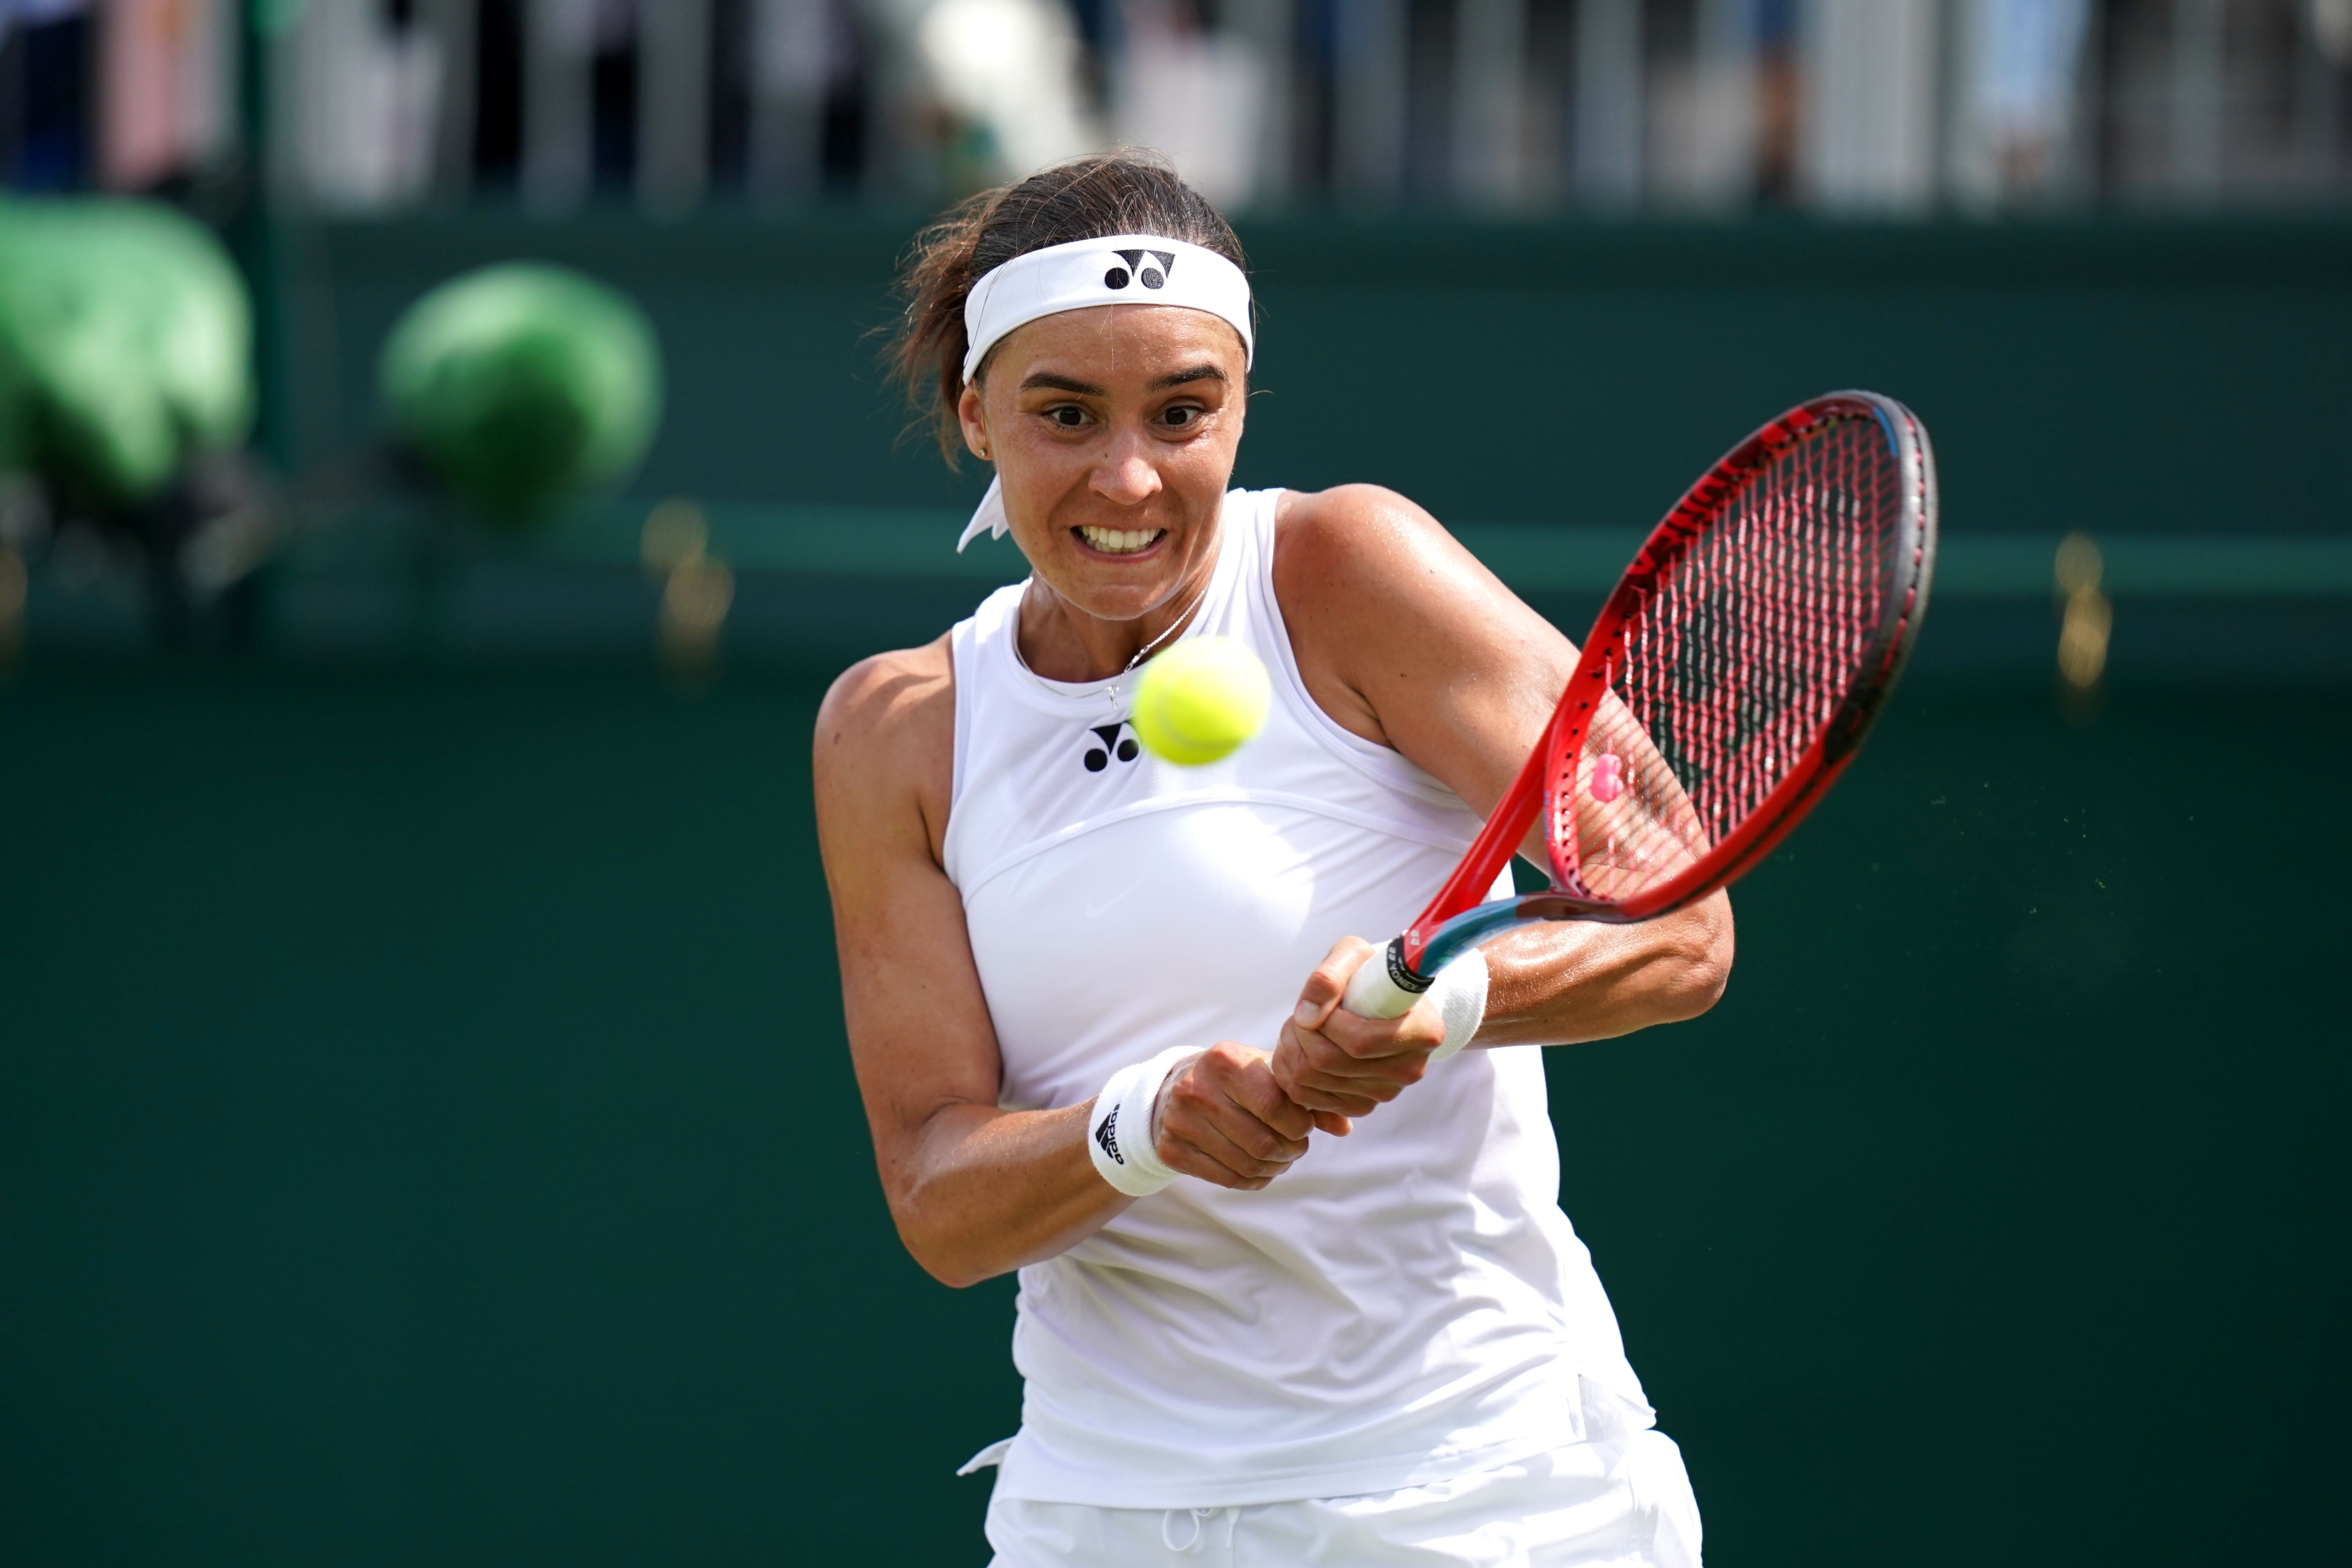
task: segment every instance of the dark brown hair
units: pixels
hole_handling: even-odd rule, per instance
[[[1246,268],[1243,248],[1223,215],[1182,181],[1168,160],[1146,150],[1127,149],[1056,164],[1016,183],[981,193],[960,204],[918,235],[896,281],[905,311],[888,350],[888,360],[922,419],[933,424],[943,455],[954,466],[961,438],[956,413],[967,341],[962,312],[971,287],[982,276],[1016,256],[1057,245],[1124,234],[1162,236],[1202,246]]]

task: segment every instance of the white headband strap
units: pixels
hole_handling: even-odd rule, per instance
[[[1026,253],[990,271],[971,287],[963,309],[969,347],[962,364],[962,379],[969,383],[989,350],[1008,333],[1040,318],[1064,311],[1113,304],[1168,305],[1204,311],[1231,323],[1244,343],[1246,365],[1254,353],[1250,289],[1244,274],[1228,259],[1202,247],[1163,237],[1125,235],[1059,245]]]

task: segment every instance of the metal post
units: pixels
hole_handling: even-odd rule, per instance
[[[1753,0],[1699,0],[1696,75],[1699,89],[1691,135],[1696,148],[1687,195],[1708,204],[1745,204],[1755,193],[1759,133],[1759,65]]]
[[[1456,197],[1473,205],[1503,206],[1517,204],[1524,195],[1527,26],[1526,0],[1456,0],[1453,118],[1453,181]]]
[[[2330,58],[2315,28],[2309,7],[2299,8],[2295,44],[2297,71],[2294,107],[2296,158],[2300,181],[2314,198],[2326,200],[2333,196],[2338,181],[2342,78],[2336,61]]]
[[[708,183],[710,133],[711,0],[656,0],[640,10],[639,35],[638,192],[642,204],[658,213],[678,213],[699,204]]]
[[[2106,66],[2108,6],[2093,2],[2085,6],[2083,47],[2078,59],[2074,109],[2069,123],[2061,193],[2076,204],[2086,204],[2097,199],[2105,174],[2106,107],[2110,76]]]
[[[1408,87],[1408,0],[1349,0],[1335,9],[1333,179],[1342,198],[1386,204],[1401,198],[1405,183]]]
[[[1625,206],[1638,200],[1642,189],[1644,95],[1643,45],[1640,0],[1580,0],[1576,15],[1573,120],[1573,185],[1578,200],[1597,206]]]
[[[299,208],[306,194],[299,134],[303,120],[300,34],[304,17],[300,9],[285,4],[257,8],[262,19],[257,26],[255,46],[249,57],[257,93],[265,100],[258,124],[263,141],[252,150],[268,201],[281,213]]]
[[[821,178],[824,104],[834,44],[829,0],[755,0],[752,20],[751,121],[748,182],[755,194],[767,197],[801,195],[814,190]]]
[[[523,136],[521,183],[526,202],[541,210],[562,210],[575,206],[587,195],[591,181],[593,116],[592,77],[595,16],[594,0],[526,0],[524,28]]]
[[[1296,176],[1295,44],[1297,22],[1293,0],[1234,0],[1225,7],[1228,25],[1252,46],[1265,72],[1259,135],[1252,188],[1254,204],[1262,206],[1280,206],[1291,196]]]
[[[1938,43],[1934,0],[1818,0],[1808,16],[1806,152],[1810,183],[1816,197],[1830,206],[1889,208],[1922,206],[1933,197],[1936,182],[1936,82]]]
[[[2173,0],[2171,21],[2171,142],[2172,184],[2178,196],[2199,202],[2220,195],[2223,169],[2222,81],[2224,63],[2223,0]]]
[[[417,20],[436,41],[441,62],[440,96],[436,106],[432,160],[434,191],[446,200],[461,200],[470,189],[479,89],[478,76],[478,0],[418,0]]]
[[[286,189],[275,168],[280,137],[276,127],[283,104],[275,73],[284,61],[278,40],[285,26],[275,12],[238,5],[230,10],[235,28],[236,139],[248,178],[227,237],[252,298],[255,329],[253,353],[257,405],[252,444],[272,468],[283,473],[289,467],[293,450],[287,392],[286,313],[283,308],[284,256],[273,207]]]

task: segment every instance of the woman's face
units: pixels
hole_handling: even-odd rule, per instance
[[[1120,304],[1062,312],[1025,325],[1002,340],[979,381],[964,388],[958,411],[968,445],[996,465],[1012,532],[1038,578],[1074,607],[1103,620],[1131,621],[1169,601],[1214,560],[1218,512],[1235,459],[1245,404],[1245,357],[1237,332],[1219,318],[1184,308]]]

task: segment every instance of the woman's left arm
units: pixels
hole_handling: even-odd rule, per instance
[[[1285,496],[1274,566],[1275,585],[1307,691],[1334,721],[1367,740],[1391,747],[1444,783],[1482,816],[1495,807],[1540,736],[1576,664],[1576,649],[1412,502],[1375,486],[1346,486],[1315,495]],[[1728,896],[1719,893],[1683,912],[1624,927],[1574,921],[1524,928],[1484,945],[1490,977],[1486,1011],[1474,1045],[1560,1044],[1603,1039],[1698,1015],[1720,996],[1731,966],[1733,937]],[[1424,1005],[1394,1020],[1362,1019],[1336,1007],[1348,978],[1388,932],[1343,938],[1309,977],[1275,1056],[1275,1073],[1299,1105],[1361,1116],[1418,1079],[1444,1034],[1433,1009]],[[1540,856],[1539,836],[1525,848]]]

